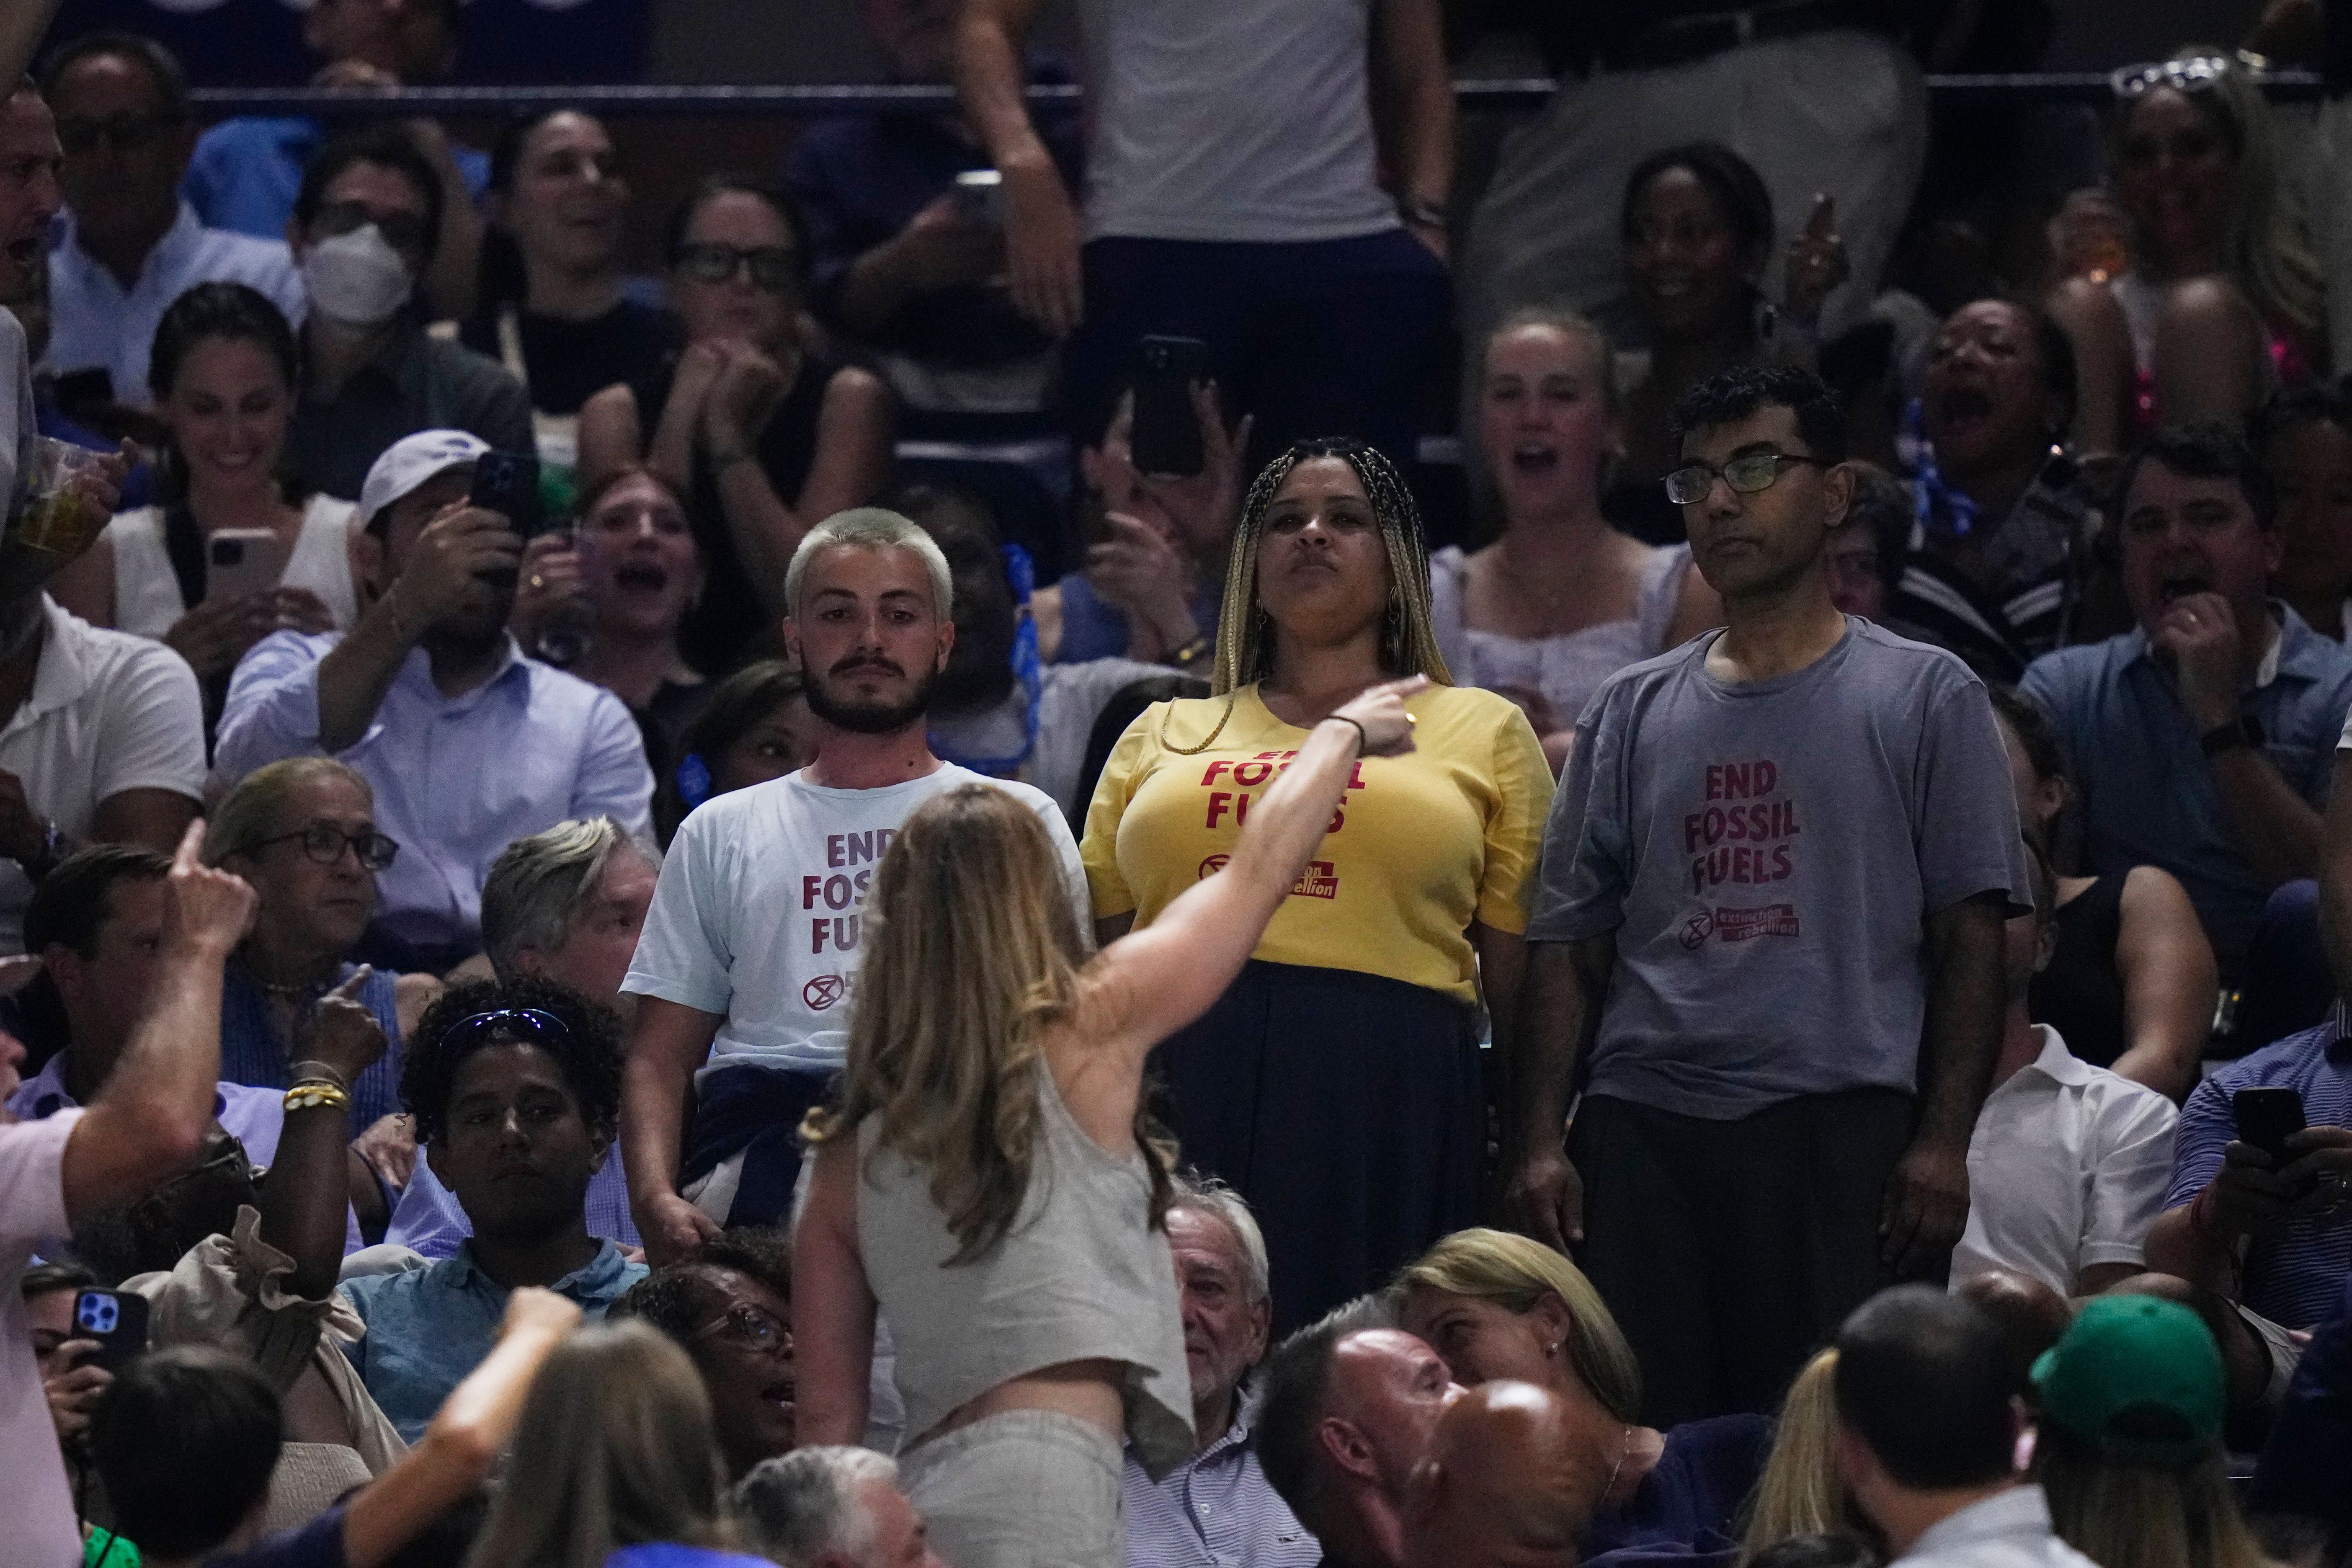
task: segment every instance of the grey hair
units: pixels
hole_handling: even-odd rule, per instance
[[[216,803],[208,818],[198,858],[207,866],[218,866],[231,855],[254,853],[259,841],[281,831],[287,812],[297,793],[315,781],[329,780],[351,784],[373,805],[373,790],[364,776],[344,763],[327,757],[305,756],[279,760],[249,773]]]
[[[862,1564],[869,1563],[875,1544],[876,1521],[857,1489],[867,1481],[897,1482],[896,1461],[873,1450],[854,1447],[821,1446],[801,1448],[761,1461],[734,1487],[731,1499],[736,1518],[751,1537],[750,1545],[782,1568],[808,1568],[827,1553],[838,1553]]]
[[[1234,1189],[1218,1178],[1181,1174],[1173,1179],[1174,1191],[1167,1208],[1171,1213],[1185,1209],[1220,1223],[1234,1236],[1243,1258],[1245,1290],[1251,1303],[1265,1302],[1270,1296],[1270,1267],[1262,1231],[1244,1200]]]
[[[801,540],[785,572],[785,603],[788,615],[797,615],[802,587],[812,560],[822,551],[838,544],[872,550],[900,549],[914,552],[924,565],[929,577],[936,613],[942,621],[951,616],[953,600],[951,573],[942,550],[921,526],[899,512],[878,507],[860,507],[838,512],[817,524]]]
[[[513,841],[499,857],[485,883],[480,899],[480,923],[486,952],[501,980],[512,976],[517,955],[526,947],[547,952],[562,945],[572,917],[595,890],[615,850],[633,850],[658,868],[661,855],[656,847],[635,838],[611,816],[562,822],[545,831]]]

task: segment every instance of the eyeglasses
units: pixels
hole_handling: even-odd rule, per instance
[[[714,285],[728,282],[746,268],[754,285],[765,291],[781,294],[789,290],[797,280],[797,258],[792,248],[777,247],[746,248],[719,244],[695,243],[680,246],[675,262],[679,272],[698,282]]]
[[[372,830],[350,834],[330,824],[315,823],[303,829],[255,841],[246,851],[250,853],[278,843],[299,840],[306,857],[317,864],[331,866],[340,862],[347,847],[356,853],[362,866],[372,871],[384,871],[394,863],[401,846],[390,837]]]
[[[756,1306],[745,1303],[735,1306],[720,1318],[696,1331],[697,1340],[716,1335],[736,1341],[761,1353],[790,1357],[794,1351],[794,1341],[790,1330],[772,1314]]]
[[[1755,494],[1766,490],[1776,481],[1784,465],[1800,464],[1825,467],[1819,459],[1806,456],[1763,450],[1735,457],[1719,468],[1699,460],[1691,462],[1668,473],[1664,483],[1670,500],[1678,505],[1690,505],[1704,500],[1718,475],[1736,494]]]
[[[360,201],[326,203],[319,208],[311,225],[319,234],[330,237],[353,233],[373,223],[393,247],[404,254],[421,255],[427,249],[425,219],[420,215],[404,212],[377,213]]]
[[[2114,96],[2126,102],[2135,100],[2165,85],[2188,94],[2210,90],[2240,65],[2259,70],[2265,62],[2242,52],[2236,59],[2221,55],[2202,55],[2179,59],[2125,66],[2115,70],[2108,79]]]
[[[557,1016],[540,1008],[502,1008],[472,1015],[453,1024],[441,1037],[440,1048],[444,1050],[498,1034],[523,1043],[570,1042],[573,1038],[568,1026]]]
[[[173,114],[122,112],[102,118],[61,115],[55,123],[60,147],[68,154],[80,155],[94,151],[102,141],[120,154],[143,151],[184,122],[184,117]]]

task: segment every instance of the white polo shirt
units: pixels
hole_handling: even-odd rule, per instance
[[[2022,1272],[2070,1295],[2082,1270],[2096,1264],[2142,1264],[2145,1236],[2160,1207],[2170,1177],[2177,1110],[2164,1095],[2073,1057],[2054,1029],[2036,1025],[2043,1044],[2040,1056],[1990,1092],[1979,1114],[1968,1155],[1971,1206],[1963,1237],[1952,1255],[1952,1286],[1998,1267]]]
[[[31,807],[72,837],[85,836],[101,803],[129,789],[167,789],[201,803],[206,772],[202,703],[194,672],[176,652],[158,641],[91,626],[44,595],[47,632],[32,691],[0,730],[0,767],[20,778]],[[33,887],[15,861],[0,858],[0,955],[22,952],[22,916]]]

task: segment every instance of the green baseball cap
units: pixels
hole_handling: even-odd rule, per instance
[[[2113,1460],[2168,1466],[2185,1466],[2215,1448],[2221,1440],[2225,1402],[2224,1373],[2219,1352],[2202,1320],[2183,1305],[2147,1296],[2109,1294],[2085,1302],[2058,1342],[2036,1360],[2031,1372],[2043,1416]]]

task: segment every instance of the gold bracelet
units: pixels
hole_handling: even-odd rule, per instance
[[[343,1089],[331,1083],[321,1081],[308,1081],[295,1085],[285,1093],[282,1108],[287,1113],[325,1106],[347,1111],[351,1103],[349,1096]]]

